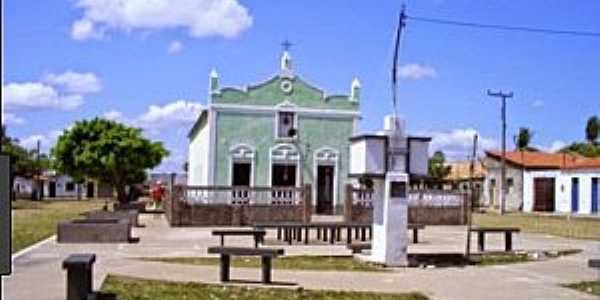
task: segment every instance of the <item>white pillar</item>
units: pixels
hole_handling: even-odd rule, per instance
[[[376,187],[384,191],[382,192],[373,205],[373,227],[372,250],[369,260],[392,267],[408,266],[407,254],[408,238],[407,232],[408,218],[408,174],[400,172],[388,172],[382,186]]]

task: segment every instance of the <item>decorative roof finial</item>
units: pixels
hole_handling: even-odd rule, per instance
[[[219,81],[219,76],[216,70],[213,68],[210,73],[209,78],[209,95],[212,96],[213,94],[217,94],[220,92]]]
[[[289,41],[290,40],[286,40],[288,39],[284,40],[281,44],[282,47],[284,52],[288,52],[290,50],[291,46],[295,45]]]

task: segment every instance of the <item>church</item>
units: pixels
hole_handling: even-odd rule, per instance
[[[282,187],[300,187],[310,183],[312,189],[312,197],[314,212],[321,214],[339,213],[343,210],[344,184],[349,182],[350,138],[357,133],[359,120],[360,84],[356,78],[350,83],[347,95],[331,95],[304,80],[295,72],[289,52],[285,50],[280,59],[280,66],[276,75],[266,81],[241,88],[221,86],[219,74],[214,70],[209,74],[209,97],[206,106],[189,132],[188,167],[188,186]]]

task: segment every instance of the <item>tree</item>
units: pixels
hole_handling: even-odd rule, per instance
[[[529,147],[533,134],[530,129],[525,127],[521,127],[519,130],[518,134],[514,136],[514,140],[516,148],[516,150],[523,151],[528,151],[532,148]]]
[[[590,143],[588,144],[596,145],[596,140],[597,140],[600,133],[600,120],[597,116],[593,116],[588,119],[586,127],[586,140]]]
[[[29,151],[20,145],[18,140],[7,135],[5,126],[2,126],[0,134],[2,153],[8,156],[10,160],[10,165],[9,186],[13,189],[15,177],[32,178],[39,170],[43,170],[43,167],[48,165],[49,161],[47,156],[40,156],[39,161],[35,159],[36,153],[35,151]],[[11,192],[11,200],[14,200],[14,193]]]
[[[559,152],[564,153],[574,153],[587,157],[600,157],[600,145],[595,145],[588,143],[577,143],[577,142],[569,145],[559,150]]]
[[[451,166],[447,166],[445,163],[445,154],[441,151],[436,151],[430,159],[429,158],[428,171],[429,175],[439,181],[443,180],[451,171]]]
[[[146,179],[146,170],[159,165],[164,157],[168,155],[168,151],[164,148],[161,142],[153,142],[146,139],[142,136],[141,129],[129,127],[123,124],[100,118],[89,120],[77,121],[72,128],[63,132],[52,150],[52,155],[55,162],[54,167],[59,171],[72,177],[75,181],[90,178],[103,182],[109,183],[116,189],[118,201],[122,203],[127,202],[129,198],[129,191],[133,185],[141,183]]]

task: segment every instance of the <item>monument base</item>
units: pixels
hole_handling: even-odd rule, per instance
[[[356,254],[354,254],[353,257],[355,259],[362,262],[371,263],[381,265],[387,267],[409,267],[410,265],[408,261],[409,260],[400,261],[396,261],[392,264],[388,263],[385,262],[385,260],[375,256],[370,253],[370,251],[362,251],[366,253]]]

